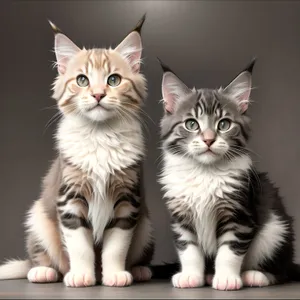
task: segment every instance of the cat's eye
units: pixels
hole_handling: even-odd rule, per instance
[[[107,84],[113,87],[114,87],[118,86],[121,82],[121,76],[117,74],[113,74],[109,76],[107,80]]]
[[[89,79],[87,78],[88,77],[82,74],[81,74],[79,75],[78,75],[76,79],[78,86],[83,87],[85,87],[89,85]]]
[[[231,126],[232,122],[230,119],[223,119],[219,121],[218,126],[218,130],[220,131],[224,131],[222,132],[229,130]]]
[[[195,119],[189,119],[185,121],[185,128],[189,131],[193,131],[191,132],[197,131],[200,127],[198,123]]]

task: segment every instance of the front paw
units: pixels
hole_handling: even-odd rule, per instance
[[[69,287],[83,287],[92,286],[96,284],[96,281],[95,274],[94,274],[90,272],[73,272],[71,271],[67,273],[64,278],[64,284]]]
[[[107,274],[103,274],[103,276],[102,281],[103,285],[110,286],[119,287],[123,287],[131,285],[133,281],[133,277],[129,272],[125,271],[118,271],[120,272],[116,272]]]
[[[237,290],[241,289],[243,285],[241,277],[239,275],[233,274],[229,272],[223,272],[219,273],[216,273],[214,277],[212,282],[212,286],[214,289],[221,290]]]
[[[180,272],[172,276],[172,283],[174,287],[179,288],[193,288],[200,287],[204,286],[205,283],[204,276],[202,276],[196,273],[184,272]]]

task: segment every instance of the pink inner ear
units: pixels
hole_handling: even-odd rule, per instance
[[[68,60],[68,58],[62,58],[57,64],[57,68],[59,73],[63,75],[66,71],[66,67]]]
[[[138,72],[140,71],[140,61],[139,63],[140,58],[140,54],[138,53],[133,53],[129,58],[130,64],[132,67],[133,72],[139,73]]]
[[[239,101],[239,107],[241,112],[244,113],[248,108],[249,104],[250,90],[245,92],[238,98],[240,98]]]
[[[169,93],[168,89],[165,88],[164,91],[164,100],[166,112],[167,111],[171,113],[173,113],[174,109],[174,103],[175,105],[174,96],[170,93]]]

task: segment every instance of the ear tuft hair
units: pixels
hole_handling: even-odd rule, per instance
[[[62,32],[52,21],[48,19],[48,21],[54,33],[55,34],[62,33]]]

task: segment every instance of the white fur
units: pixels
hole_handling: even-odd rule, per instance
[[[251,167],[251,160],[249,156],[237,157],[229,163],[225,163],[221,162],[212,166],[205,166],[198,164],[187,158],[179,157],[173,154],[165,153],[164,159],[165,163],[162,175],[160,181],[163,185],[163,189],[165,192],[164,196],[172,200],[167,203],[170,209],[181,212],[188,208],[194,212],[194,218],[196,225],[198,237],[198,242],[202,245],[204,253],[213,255],[217,252],[217,243],[215,231],[216,229],[216,217],[215,206],[218,202],[219,198],[222,198],[224,192],[235,192],[231,184],[239,185],[239,182],[230,176],[238,176],[243,169],[243,171]]]
[[[284,236],[288,233],[288,229],[284,223],[284,222],[280,220],[278,216],[271,212],[269,220],[258,233],[255,237],[250,246],[245,258],[244,267],[242,267],[246,270],[256,269],[258,265],[268,258],[270,259],[275,253],[277,248],[284,242]]]
[[[106,230],[104,234],[102,254],[103,283],[103,284],[111,286],[118,285],[119,287],[118,281],[126,280],[122,285],[130,285],[133,279],[132,276],[125,271],[126,258],[131,242],[134,229],[124,230],[118,227]]]
[[[123,123],[119,121],[111,122],[106,125],[101,125],[93,124],[89,121],[79,118],[66,117],[60,124],[57,135],[58,148],[63,156],[67,157],[71,162],[82,170],[87,173],[95,190],[94,197],[90,203],[89,210],[89,218],[92,224],[94,232],[94,238],[96,242],[101,241],[104,229],[106,225],[113,216],[113,203],[112,199],[108,199],[106,188],[108,179],[115,171],[123,169],[135,163],[139,157],[143,156],[144,149],[144,145],[141,127],[139,122],[133,119],[129,122]]]
[[[242,281],[240,275],[241,268],[244,256],[245,255],[235,255],[233,251],[229,249],[229,245],[222,245],[219,249],[217,255],[215,263],[215,268],[216,272],[212,283],[212,287],[216,289],[223,290],[234,290],[242,288]]]
[[[19,279],[26,278],[28,271],[30,270],[31,264],[29,260],[11,260],[0,266],[0,280],[13,279]]]

